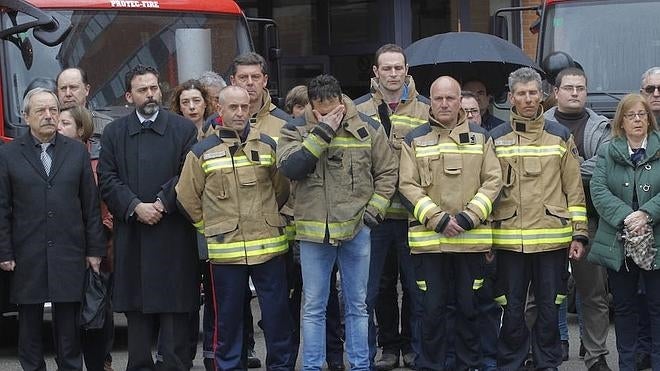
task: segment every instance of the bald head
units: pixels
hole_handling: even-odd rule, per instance
[[[431,109],[432,116],[445,127],[452,128],[456,126],[458,122],[458,118],[461,107],[461,88],[459,82],[448,76],[441,76],[433,82],[430,89]]]
[[[227,86],[220,91],[219,96],[219,113],[223,121],[223,125],[240,132],[244,129],[249,117],[250,99],[248,92],[244,88],[237,86]]]

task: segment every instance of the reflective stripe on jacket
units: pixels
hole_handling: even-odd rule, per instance
[[[195,226],[206,238],[209,260],[217,264],[260,264],[288,251],[285,219],[277,212],[289,196],[289,182],[276,171],[276,144],[273,139],[254,128],[249,128],[245,142],[241,143],[236,132],[226,128],[220,128],[217,134],[211,136],[194,146],[187,156],[176,188],[178,201],[189,216]]]
[[[397,169],[396,158],[387,142],[385,132],[380,124],[357,111],[352,101],[344,95],[342,100],[346,110],[342,124],[336,133],[327,124],[317,122],[309,106],[306,110],[305,115],[284,126],[278,145],[278,167],[283,174],[293,181],[296,196],[294,214],[297,240],[334,244],[353,238],[363,225],[363,215],[366,211],[375,218],[383,219],[390,199],[394,193],[397,180]]]
[[[489,219],[493,206],[502,185],[501,170],[494,152],[492,141],[485,130],[476,125],[469,124],[461,111],[458,125],[450,130],[443,127],[432,118],[428,124],[413,131],[407,136],[402,148],[400,167],[399,190],[404,204],[408,207],[414,219],[410,224],[408,235],[409,245],[412,253],[444,252],[482,252],[490,250],[492,243],[492,237]],[[455,237],[447,237],[440,233],[435,232],[437,226],[447,222],[450,217],[460,213],[468,218],[472,228]]]
[[[517,115],[512,110],[510,123],[498,126],[490,132],[495,145],[495,152],[501,166],[504,185],[500,194],[493,207],[493,247],[500,249],[528,253],[556,250],[568,247],[573,239],[579,239],[586,243],[588,241],[586,208],[577,149],[570,131],[562,125],[544,120],[542,112],[534,119],[530,120]]]

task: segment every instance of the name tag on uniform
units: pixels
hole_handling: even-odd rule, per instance
[[[499,138],[501,139],[496,139],[494,143],[497,146],[507,146],[516,144],[514,139],[507,139]]]
[[[203,159],[206,160],[217,158],[226,157],[227,154],[226,151],[222,150],[223,151],[216,152],[206,153],[203,155]]]

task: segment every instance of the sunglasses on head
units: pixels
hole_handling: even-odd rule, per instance
[[[652,94],[657,90],[659,90],[660,92],[660,85],[648,85],[643,88],[643,90],[648,94]]]

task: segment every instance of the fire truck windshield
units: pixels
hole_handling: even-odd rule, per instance
[[[70,19],[74,28],[63,43],[54,47],[48,47],[35,40],[31,30],[18,36],[19,42],[3,42],[2,54],[5,62],[2,79],[4,95],[5,130],[25,125],[20,115],[21,102],[25,91],[36,78],[55,78],[60,70],[67,67],[78,66],[86,71],[91,88],[88,98],[90,107],[115,117],[128,112],[124,98],[125,88],[124,77],[129,68],[139,63],[154,66],[159,70],[165,104],[168,102],[169,91],[180,82],[198,76],[202,71],[213,70],[223,75],[227,73],[232,59],[238,54],[250,51],[252,47],[249,34],[244,19],[238,15],[226,15],[198,13],[99,10],[69,11],[57,12]],[[11,21],[7,14],[3,14],[1,20],[3,29],[11,26]],[[23,23],[31,19],[26,16],[18,16],[18,22]]]
[[[626,0],[606,0],[596,1],[576,0],[557,2],[547,7],[544,20],[540,60],[551,52],[558,51],[566,52],[582,65],[589,79],[589,91],[593,93],[606,93],[610,94],[636,92],[640,89],[640,75],[650,67],[660,65],[660,34],[658,30],[658,21],[660,13],[660,1]]]

